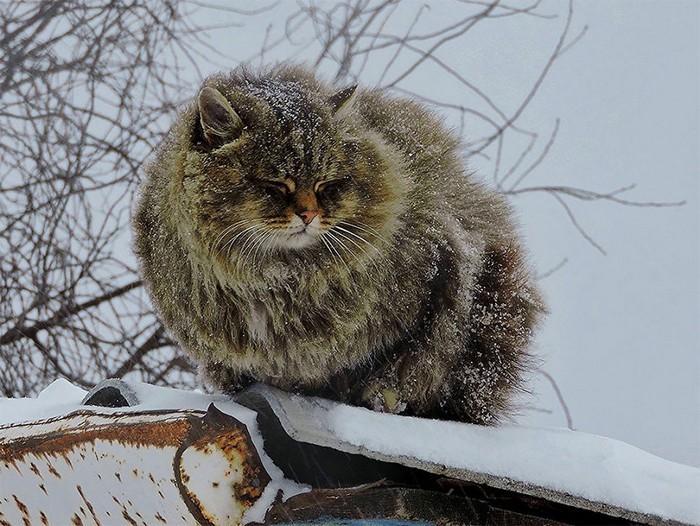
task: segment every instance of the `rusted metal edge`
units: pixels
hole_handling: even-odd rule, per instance
[[[188,455],[188,462],[206,463],[214,471],[221,468],[221,458],[229,462],[220,491],[227,492],[238,510],[247,510],[259,499],[272,478],[265,470],[247,427],[232,416],[222,412],[211,403],[207,411],[174,411],[158,410],[135,412],[104,412],[81,409],[64,416],[51,418],[27,424],[15,424],[0,428],[0,480],[7,482],[0,485],[0,524],[11,524],[21,519],[26,525],[35,521],[58,523],[81,522],[77,510],[70,521],[67,516],[74,508],[63,511],[55,506],[56,495],[70,494],[74,505],[84,514],[88,508],[95,523],[99,514],[104,522],[109,512],[92,506],[89,497],[102,487],[108,491],[116,489],[108,473],[100,473],[105,448],[112,448],[118,455],[112,461],[133,469],[134,475],[143,467],[138,465],[139,447],[155,448],[164,452],[157,460],[161,464],[159,480],[150,475],[150,482],[142,475],[138,482],[141,491],[157,492],[157,483],[175,484],[180,500],[197,523],[212,526],[223,523],[216,516],[216,510],[207,509],[207,502],[211,503],[213,494],[198,495],[197,491],[207,479],[208,473],[191,473],[182,456]],[[112,512],[121,505],[122,518],[130,524],[137,524],[140,508],[127,508],[123,497],[113,496]],[[9,505],[14,501],[14,522],[7,522]],[[126,471],[113,473],[123,485]],[[155,514],[159,522],[166,521],[167,513]],[[62,517],[58,522],[50,517],[52,511]],[[162,503],[164,509],[175,506],[175,502]],[[198,477],[194,486],[187,484],[194,475]],[[73,472],[85,474],[71,480]],[[154,458],[153,449],[147,449],[149,458]],[[139,490],[128,486],[120,486],[133,492]],[[89,473],[92,484],[86,481],[85,473]],[[163,472],[164,462],[171,466]],[[163,478],[170,471],[170,481]],[[75,486],[81,500],[77,501]],[[34,433],[37,428],[46,432]]]
[[[516,525],[521,526],[566,526],[572,523],[503,508],[496,503],[478,499],[468,499],[456,494],[449,494],[417,488],[411,488],[386,484],[374,484],[352,488],[320,489],[293,497],[287,501],[275,503],[267,514],[265,525],[288,524],[298,521],[317,523],[319,519],[326,517],[341,517],[345,519],[358,519],[367,521],[377,517],[384,520],[407,521],[414,525],[445,526],[479,525],[486,526]]]
[[[233,483],[233,489],[237,499],[249,508],[262,494],[265,488],[271,479],[269,475],[263,468],[259,455],[255,450],[249,433],[246,427],[233,417],[218,410],[212,402],[203,418],[191,420],[191,427],[188,435],[177,450],[173,459],[173,467],[176,483],[181,493],[189,510],[199,523],[205,526],[216,526],[202,505],[201,499],[187,489],[183,481],[183,472],[180,468],[183,452],[190,447],[196,447],[205,451],[207,444],[214,442],[226,453],[236,449],[244,458],[243,466],[244,472],[243,478],[245,484]],[[230,431],[233,426],[235,434]]]

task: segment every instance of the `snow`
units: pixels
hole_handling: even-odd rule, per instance
[[[384,414],[319,399],[311,399],[275,392],[273,396],[264,394],[279,416],[286,431],[294,438],[383,460],[390,459],[439,473],[542,496],[565,503],[580,505],[582,500],[590,502],[590,509],[617,513],[626,510],[645,516],[652,516],[693,524],[700,524],[700,469],[665,460],[625,443],[604,437],[564,429],[527,427],[511,425],[489,427]]]
[[[34,421],[66,414],[76,409],[80,404],[87,392],[64,379],[59,379],[50,384],[35,398],[0,399],[0,425]]]
[[[510,425],[488,427],[383,414],[319,399],[302,397],[259,386],[254,389],[267,399],[288,433],[295,439],[387,461],[392,461],[446,475],[546,497],[556,501],[579,505],[583,500],[599,511],[626,510],[647,517],[667,519],[692,524],[700,524],[700,469],[665,460],[627,444],[604,437],[561,429],[526,427]],[[245,424],[272,480],[255,506],[246,512],[245,521],[260,520],[280,488],[286,498],[308,489],[284,478],[283,474],[264,453],[263,439],[258,430],[254,412],[233,402],[226,396],[183,391],[131,382],[131,386],[142,403],[130,408],[99,408],[100,412],[120,412],[159,409],[204,411],[211,404]],[[0,425],[34,421],[67,414],[79,408],[86,391],[60,380],[50,385],[35,399],[0,399]],[[0,431],[7,440],[15,428]]]

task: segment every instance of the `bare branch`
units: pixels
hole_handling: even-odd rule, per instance
[[[561,407],[564,413],[566,420],[567,428],[571,430],[575,430],[572,417],[569,409],[567,404],[557,383],[554,378],[550,374],[545,371],[540,369],[538,372],[545,377],[552,387],[555,393]]]

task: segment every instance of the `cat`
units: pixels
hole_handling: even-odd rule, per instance
[[[205,377],[224,392],[234,393],[257,381],[294,392],[325,397],[381,411],[482,424],[495,424],[511,413],[512,402],[532,361],[529,349],[534,330],[546,309],[529,267],[508,205],[502,196],[477,181],[460,160],[460,141],[424,105],[377,90],[348,87],[336,90],[303,66],[282,65],[258,71],[240,68],[208,78],[194,100],[184,108],[146,169],[133,221],[135,247],[144,281],[162,321],[182,347],[199,363]]]

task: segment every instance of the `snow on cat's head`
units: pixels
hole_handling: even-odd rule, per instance
[[[292,252],[314,260],[325,259],[330,264],[342,264],[378,251],[388,223],[395,221],[397,203],[402,197],[403,184],[398,180],[397,155],[373,133],[365,131],[355,105],[360,103],[353,87],[334,92],[312,77],[305,82],[281,69],[275,78],[257,78],[244,72],[235,77],[216,77],[206,81],[191,109],[187,132],[188,148],[182,185],[197,237],[216,261],[253,267]]]

